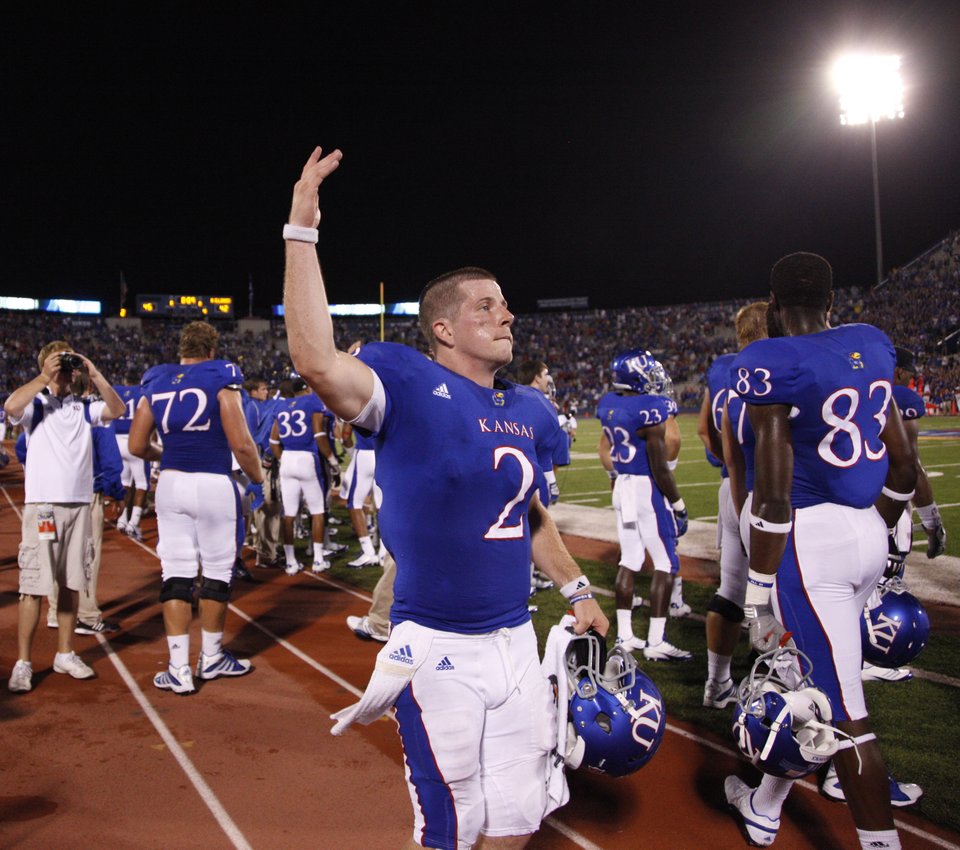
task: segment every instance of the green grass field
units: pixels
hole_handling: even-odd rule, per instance
[[[960,748],[960,688],[916,678],[903,683],[868,683],[865,687],[872,719],[891,773],[901,780],[919,783],[925,790],[925,797],[912,810],[939,824],[960,831],[960,813],[952,774]],[[717,711],[703,708],[701,703],[706,667],[706,646],[702,616],[715,588],[688,582],[684,586],[685,599],[694,609],[694,617],[668,623],[669,638],[695,654],[694,662],[681,665],[643,664],[662,692],[670,717],[694,723],[733,747],[729,710]],[[948,555],[960,555],[960,433],[952,437],[921,438],[920,449],[948,530]],[[719,473],[706,462],[693,414],[679,417],[683,441],[677,478],[692,519],[715,521]],[[581,420],[572,465],[558,474],[563,502],[601,507],[610,506],[610,486],[595,451],[599,435],[597,420]],[[915,667],[952,677],[960,677],[960,638],[939,635],[935,632]],[[550,628],[566,610],[563,598],[555,591],[545,591],[534,597],[539,609],[533,618],[542,645]],[[613,588],[617,566],[588,560],[580,562],[596,587]],[[380,570],[354,570],[334,565],[331,576],[372,590]],[[746,675],[750,666],[748,645],[744,638],[734,659],[734,678]],[[925,420],[927,430],[960,430],[960,417]],[[646,634],[646,609],[635,611],[635,634]],[[613,598],[599,599],[610,621],[615,621]],[[646,596],[650,580],[641,575],[636,593]],[[348,556],[355,557],[355,545]],[[349,531],[340,535],[349,540]],[[647,770],[656,770],[656,761]],[[343,556],[334,563],[344,564]]]

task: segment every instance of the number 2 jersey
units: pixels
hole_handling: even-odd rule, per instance
[[[410,620],[434,629],[471,634],[518,626],[529,620],[528,603],[531,541],[527,514],[532,495],[544,486],[543,471],[551,467],[555,443],[562,436],[555,413],[538,390],[503,381],[488,389],[438,364],[406,345],[374,342],[363,347],[357,355],[378,375],[387,396],[383,424],[374,437],[377,483],[384,493],[379,522],[384,542],[398,564],[391,617],[394,623]]]
[[[747,404],[781,404],[789,406],[794,459],[794,471],[791,498],[794,509],[830,502],[862,509],[874,503],[879,496],[887,474],[888,462],[885,444],[880,440],[891,400],[895,353],[888,336],[869,324],[850,324],[807,335],[758,340],[741,351],[731,367],[730,386]]]
[[[163,442],[163,451],[159,469],[174,469],[189,472],[203,472],[230,475],[232,456],[221,421],[218,394],[224,388],[240,391],[243,379],[240,369],[227,360],[207,360],[193,364],[163,364],[153,367],[146,372],[141,383],[142,390],[150,405],[157,429]]]

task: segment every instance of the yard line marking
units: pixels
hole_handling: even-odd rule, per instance
[[[552,815],[542,821],[567,838],[573,843],[584,850],[602,850],[601,847],[573,830],[569,827],[561,822]]]
[[[116,654],[108,640],[98,633],[96,638],[132,694],[178,763],[193,785],[201,799],[207,806],[224,832],[237,850],[252,850],[251,846],[210,787],[179,744],[138,685],[126,666]]]

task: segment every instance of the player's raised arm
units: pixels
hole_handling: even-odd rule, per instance
[[[298,373],[337,415],[346,420],[352,420],[363,410],[373,393],[374,384],[372,372],[358,359],[336,350],[328,301],[316,249],[320,219],[318,187],[339,165],[342,155],[338,149],[323,157],[321,148],[317,147],[310,156],[294,189],[288,225],[284,229],[286,256],[284,307],[290,354]]]

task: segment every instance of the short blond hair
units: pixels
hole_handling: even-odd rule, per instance
[[[66,351],[72,351],[72,346],[67,342],[63,340],[57,340],[46,343],[40,351],[38,355],[38,365],[42,371],[45,362],[50,355],[57,352]]]
[[[759,339],[763,339],[768,336],[767,327],[767,320],[768,302],[758,301],[741,308],[736,315],[735,326],[739,347],[742,348]]]
[[[178,352],[180,358],[208,358],[211,351],[216,352],[219,341],[219,333],[212,325],[204,321],[196,321],[188,323],[181,331]]]

